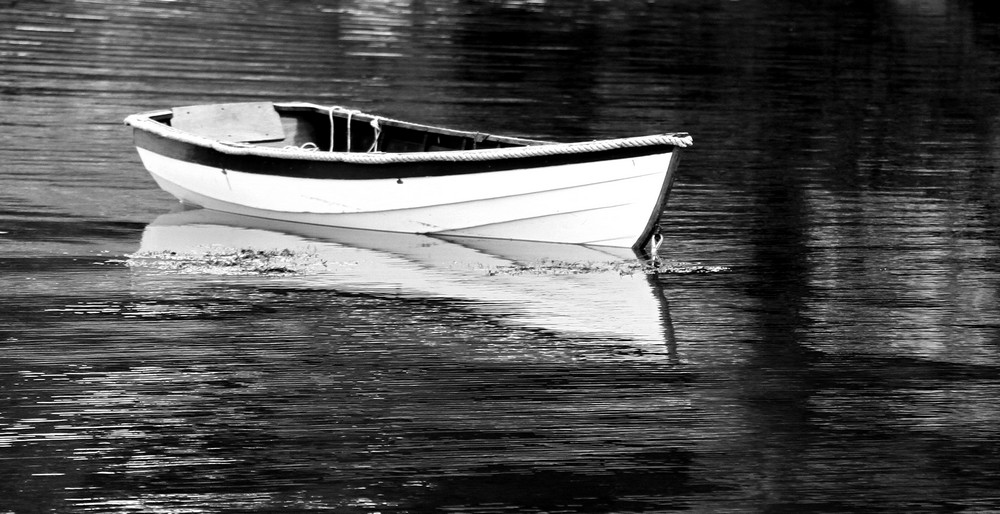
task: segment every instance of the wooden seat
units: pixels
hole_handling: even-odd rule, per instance
[[[271,102],[248,102],[178,107],[172,109],[171,126],[203,136],[228,142],[245,142],[252,143],[284,140],[285,135],[280,116]]]

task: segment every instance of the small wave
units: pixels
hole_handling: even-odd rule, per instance
[[[710,266],[697,263],[675,262],[669,263],[654,261],[636,261],[583,262],[543,261],[538,263],[524,264],[491,268],[487,271],[487,275],[547,275],[570,274],[607,273],[616,273],[620,275],[653,274],[717,273],[728,272],[732,269],[725,266]]]
[[[217,249],[212,247],[204,252],[179,252],[171,251],[139,252],[128,255],[124,265],[129,267],[150,269],[188,274],[232,275],[284,275],[314,272],[326,268],[326,262],[317,255],[309,253],[298,253],[287,249],[279,250],[262,250],[247,248],[236,249],[232,248]]]

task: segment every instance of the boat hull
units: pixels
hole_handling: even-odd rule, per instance
[[[557,144],[467,152],[379,153],[307,152],[204,140],[168,127],[130,118],[140,159],[159,186],[184,203],[242,215],[327,226],[409,233],[447,235],[638,248],[647,242],[667,198],[679,157],[678,147],[670,144],[624,144],[588,147]]]
[[[183,202],[216,210],[272,219],[339,227],[404,232],[630,247],[640,239],[671,178],[673,153],[626,159],[531,169],[450,176],[371,180],[364,181],[286,177],[236,171],[178,160],[139,148],[140,158],[159,186]]]

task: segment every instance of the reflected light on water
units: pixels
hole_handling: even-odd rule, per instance
[[[0,1],[0,334],[0,512],[181,512],[329,510],[339,512],[757,512],[983,512],[997,509],[1000,263],[1000,18],[986,1],[901,0],[843,3],[424,0],[368,2]],[[121,119],[134,112],[211,102],[266,100],[345,105],[391,117],[490,133],[570,141],[684,130],[699,142],[685,154],[661,224],[663,262],[728,268],[724,273],[562,274],[509,255],[516,245],[478,246],[442,239],[393,248],[394,236],[354,242],[274,227],[157,220],[175,206],[142,169]],[[232,245],[316,256],[295,273],[210,273],[200,264],[226,239]],[[193,264],[154,258],[165,250],[183,250]],[[591,256],[569,259],[570,263],[618,261],[619,257]]]

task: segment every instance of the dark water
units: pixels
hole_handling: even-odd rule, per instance
[[[1000,504],[1000,18],[992,2],[974,0],[573,2],[568,0],[203,2],[138,0],[0,1],[0,512],[667,512],[996,512]],[[716,273],[621,274],[616,270],[574,274],[544,268],[512,273],[512,248],[475,248],[455,243],[301,233],[281,227],[195,222],[144,174],[121,119],[134,112],[196,103],[266,99],[346,105],[398,118],[512,135],[570,140],[684,130],[695,136],[661,223],[666,239],[659,257],[681,270],[728,268]],[[301,273],[226,275],[226,269],[136,265],[127,255],[221,241],[248,248],[295,248]]]

